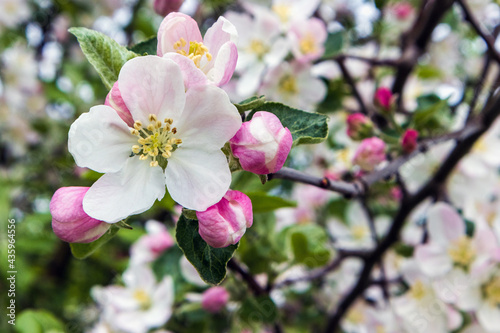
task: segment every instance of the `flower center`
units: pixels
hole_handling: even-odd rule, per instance
[[[133,298],[139,303],[141,309],[143,310],[147,310],[151,305],[151,300],[148,294],[142,289],[136,289],[133,294]]]
[[[368,232],[367,228],[363,226],[359,225],[358,225],[351,227],[351,229],[352,237],[357,240],[361,240],[365,238],[367,236]]]
[[[462,236],[452,244],[448,250],[448,253],[451,259],[457,264],[464,267],[468,267],[468,266],[475,258],[476,253],[472,245],[471,239],[465,236]]]
[[[291,75],[285,75],[279,82],[279,87],[281,91],[286,93],[293,94],[297,94],[298,92],[297,83],[295,78]]]
[[[260,40],[258,39],[253,39],[250,43],[249,50],[250,48],[250,52],[255,54],[260,58],[264,56],[269,50],[269,47]]]
[[[277,14],[280,20],[284,23],[288,22],[290,14],[290,6],[282,4],[272,5],[272,10]]]
[[[135,121],[134,125],[134,129],[130,129],[132,134],[138,137],[138,141],[139,145],[133,145],[132,150],[133,154],[138,155],[141,160],[145,160],[151,157],[150,167],[158,166],[161,161],[162,167],[166,167],[166,161],[182,142],[183,141],[172,136],[178,131],[175,127],[171,127],[173,120],[169,118],[165,118],[163,123],[157,119],[156,115],[150,113],[149,118],[150,124],[144,127],[141,121]]]
[[[484,289],[485,297],[488,302],[492,305],[496,307],[496,306],[500,305],[500,277],[496,277],[487,284]]]
[[[189,44],[189,48],[187,52],[185,48],[187,44],[186,40],[183,38],[179,38],[181,39],[174,44],[174,48],[176,52],[191,59],[198,68],[202,67],[201,66],[201,61],[204,55],[208,62],[212,61],[212,56],[209,51],[209,50],[202,42],[190,41]]]
[[[315,40],[313,35],[309,33],[305,37],[300,40],[300,50],[303,54],[307,54],[312,53],[317,51],[315,43]]]
[[[419,300],[423,299],[426,295],[427,293],[425,285],[419,280],[417,280],[411,287],[409,293],[411,297],[417,300]]]
[[[346,320],[354,324],[362,324],[364,320],[364,316],[362,312],[358,310],[355,309],[350,311],[346,318]]]

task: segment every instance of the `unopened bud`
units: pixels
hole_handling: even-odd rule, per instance
[[[379,87],[375,93],[374,97],[374,101],[375,105],[381,108],[386,112],[390,111],[393,101],[393,95],[390,89],[389,89],[385,87]]]
[[[161,16],[165,16],[172,12],[175,12],[179,10],[182,5],[184,1],[185,0],[155,0],[153,6],[154,10],[157,14]]]
[[[230,295],[224,287],[217,286],[208,289],[203,293],[202,298],[202,307],[207,311],[213,313],[219,312],[227,304]]]
[[[50,203],[50,211],[52,215],[52,227],[57,237],[64,241],[71,243],[89,243],[101,237],[109,228],[110,224],[93,218],[89,216],[84,212],[82,203],[85,195],[90,187],[62,187],[55,192]]]
[[[118,81],[114,83],[114,84],[111,90],[106,97],[105,101],[105,105],[112,107],[117,113],[124,122],[130,127],[134,127],[134,121],[132,116],[121,95],[118,85]]]
[[[222,248],[238,242],[248,228],[252,225],[253,221],[252,205],[250,199],[244,194],[238,191],[228,190],[222,199],[216,204],[210,207],[206,210],[202,212],[196,212],[199,223],[199,234],[209,245],[215,248]]]
[[[267,174],[276,172],[280,170],[285,162],[291,148],[293,141],[292,136],[288,128],[284,128],[278,117],[269,112],[261,111],[255,113],[250,121],[244,122],[236,134],[230,141],[231,149],[234,155],[238,158],[241,165],[244,170],[258,174]]]
[[[356,151],[353,159],[353,163],[360,166],[364,171],[372,171],[375,167],[386,159],[385,150],[385,142],[380,139],[376,137],[371,137],[373,138],[364,139],[359,146]]]
[[[373,124],[371,120],[363,114],[359,113],[355,113],[348,116],[346,121],[347,123],[347,134],[351,139],[356,140],[361,140],[365,138],[371,137],[373,134]]]
[[[417,145],[417,140],[419,135],[418,131],[417,131],[413,129],[410,129],[406,130],[401,138],[401,145],[404,152],[409,153],[413,152],[416,149]]]

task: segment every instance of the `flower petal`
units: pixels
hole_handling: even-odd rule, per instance
[[[130,133],[130,129],[120,117],[115,110],[108,106],[100,105],[91,108],[89,112],[83,114],[71,125],[68,136],[68,145],[69,151],[74,158],[77,165],[81,167],[86,167],[102,173],[111,172],[117,172],[123,167],[131,152],[132,145],[137,144],[137,139]]]
[[[438,202],[429,209],[427,220],[430,238],[433,241],[445,246],[451,242],[465,235],[465,224],[463,220],[453,207],[446,203]]]
[[[204,211],[210,206],[220,201],[228,189],[231,181],[231,175],[226,157],[220,150],[204,150],[188,148],[182,146],[172,154],[165,172],[167,188],[172,198],[181,205],[189,209],[200,211]]]
[[[134,120],[140,120],[145,124],[149,124],[148,116],[151,114],[157,115],[158,119],[162,120],[166,117],[177,118],[179,113],[183,110],[185,102],[185,90],[183,77],[180,67],[173,60],[154,56],[143,56],[129,60],[122,68],[119,75],[118,82],[119,87],[122,97],[131,113]]]
[[[479,322],[483,328],[490,332],[500,332],[500,308],[493,306],[489,303],[485,301],[477,312],[477,317]]]
[[[185,89],[187,90],[191,87],[199,85],[205,85],[209,83],[208,79],[204,72],[197,67],[192,60],[182,55],[175,53],[167,53],[162,57],[173,60],[180,67],[182,74],[184,78]]]
[[[228,42],[221,47],[216,56],[213,67],[207,74],[210,80],[214,82],[217,86],[221,86],[227,83],[231,78],[235,70],[238,58],[238,53],[236,45],[232,42]]]
[[[165,195],[165,183],[163,177],[163,170],[159,167],[149,167],[149,161],[142,161],[137,157],[129,158],[123,169],[116,173],[107,173],[94,183],[85,196],[83,202],[83,208],[88,215],[97,219],[111,223],[119,221],[131,215],[140,213],[149,209],[153,204],[156,199],[160,200]]]
[[[178,51],[174,48],[174,44],[182,38],[186,41],[185,51],[189,51],[189,42],[191,41],[202,42],[202,37],[196,21],[189,16],[181,13],[175,12],[176,13],[171,13],[164,18],[160,26],[158,33],[157,55],[161,57],[168,52],[174,52]]]
[[[453,264],[450,258],[447,253],[445,248],[435,243],[429,243],[422,245],[418,246],[415,250],[415,258],[419,265],[419,266],[423,273],[430,277],[435,277],[440,276],[446,273],[452,269]]]
[[[231,139],[241,126],[241,118],[237,110],[230,101],[226,93],[221,89],[211,85],[195,87],[187,91],[186,98],[186,106],[179,119],[173,123],[177,130],[176,137],[183,139],[182,148],[191,148],[207,150],[219,149],[230,139]]]

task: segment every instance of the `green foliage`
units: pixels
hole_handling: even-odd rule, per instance
[[[51,313],[45,310],[34,310],[28,309],[21,312],[17,318],[15,327],[15,331],[19,333],[44,333],[48,332],[53,333],[62,333],[66,332],[64,324]]]
[[[285,230],[286,235],[289,239],[290,244],[293,255],[296,262],[304,264],[311,268],[318,267],[326,264],[329,260],[331,256],[331,252],[327,246],[328,237],[325,230],[320,226],[312,224],[305,225],[295,225]]]
[[[182,214],[177,224],[176,231],[176,238],[179,246],[186,257],[196,269],[204,281],[213,285],[217,285],[223,281],[226,275],[226,269],[227,263],[232,257],[235,251],[238,247],[238,243],[224,248],[214,248],[208,245],[201,237],[198,232],[198,224],[196,220],[188,219]]]
[[[264,94],[259,96],[254,96],[244,100],[239,103],[235,104],[234,104],[240,113],[242,113],[246,111],[251,110],[260,106],[265,103],[265,98]]]
[[[277,209],[287,207],[296,207],[297,205],[295,202],[281,198],[282,197],[268,195],[267,193],[263,192],[248,192],[244,193],[252,200],[252,205],[253,213],[261,213],[270,212]]]
[[[264,296],[251,297],[247,297],[242,303],[241,307],[238,312],[239,316],[244,323],[251,327],[255,325],[264,324],[268,324],[273,323],[276,319],[278,314],[276,306],[270,297],[262,295]]]
[[[324,45],[325,47],[325,51],[322,58],[325,59],[330,58],[340,53],[343,47],[344,39],[344,32],[342,31],[336,31],[338,32],[329,33],[326,40]]]
[[[158,41],[156,36],[154,36],[131,47],[130,46],[130,51],[131,51],[139,55],[157,55],[157,45]]]
[[[274,102],[266,102],[254,110],[249,116],[250,119],[256,111],[266,111],[275,114],[280,120],[283,126],[289,129],[293,138],[293,145],[296,146],[300,144],[313,144],[322,142],[328,137],[328,117],[324,115],[316,113],[311,113],[289,107],[283,104]]]
[[[423,135],[439,135],[449,125],[451,116],[447,102],[447,100],[443,100],[433,94],[418,97],[417,102],[418,106],[414,113],[410,126],[411,127],[417,130]]]
[[[71,251],[74,257],[78,259],[84,259],[88,257],[95,252],[95,251],[114,237],[120,228],[114,225],[112,225],[108,231],[101,237],[95,241],[90,243],[70,243]]]
[[[96,31],[81,27],[69,28],[69,32],[73,34],[77,39],[83,52],[100,76],[104,85],[110,90],[115,82],[117,81],[120,70],[127,61],[137,56],[137,54],[128,50],[123,46],[119,45],[116,41],[105,35]]]

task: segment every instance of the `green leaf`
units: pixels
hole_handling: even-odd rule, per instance
[[[251,110],[260,106],[265,103],[265,97],[266,96],[263,95],[259,96],[254,96],[244,100],[244,101],[241,102],[233,105],[238,109],[239,113],[242,113],[246,111]]]
[[[289,107],[283,104],[274,102],[266,102],[257,108],[250,114],[250,118],[258,111],[266,111],[275,114],[280,120],[283,126],[289,129],[293,138],[293,146],[301,144],[313,144],[322,142],[328,137],[328,117],[324,115],[316,113],[311,113]]]
[[[413,115],[410,126],[411,127],[419,131],[424,135],[437,135],[436,131],[441,131],[446,128],[450,120],[450,114],[447,99],[441,99],[437,96],[433,94],[418,97],[417,102],[418,106]]]
[[[316,225],[309,224],[307,225],[296,225],[289,228],[288,232],[291,247],[295,261],[302,263],[311,268],[318,267],[326,264],[329,260],[331,256],[331,252],[327,247],[328,237],[324,229]]]
[[[113,224],[105,234],[95,241],[90,243],[71,243],[70,245],[73,256],[78,259],[85,259],[93,253],[99,248],[113,238],[116,234],[120,228],[114,225]]]
[[[99,32],[89,29],[81,27],[69,28],[69,32],[73,34],[77,39],[83,52],[100,76],[106,88],[111,89],[114,83],[117,81],[119,73],[123,65],[129,60],[139,55],[128,50],[123,46],[119,45],[115,40]]]
[[[16,321],[15,330],[19,333],[44,333],[48,332],[53,333],[65,333],[65,327],[63,323],[57,318],[53,314],[46,310],[33,310],[29,309],[20,313]]]
[[[156,36],[155,36],[148,39],[146,40],[136,44],[130,48],[130,52],[131,51],[139,55],[157,55],[157,45],[158,41]]]
[[[280,208],[289,207],[295,207],[297,206],[296,202],[291,201],[275,196],[271,196],[264,192],[247,192],[246,195],[251,199],[252,205],[253,213],[260,213],[269,212]]]
[[[324,53],[322,58],[325,59],[326,58],[330,58],[338,54],[342,50],[344,39],[343,31],[336,31],[338,32],[329,33],[326,40],[324,45],[325,49]]]
[[[187,218],[182,214],[176,226],[176,236],[177,242],[186,257],[196,269],[204,281],[212,285],[216,285],[222,282],[226,275],[226,269],[227,263],[232,257],[235,251],[238,247],[238,243],[224,248],[214,248],[208,245],[201,237],[198,232],[198,222]]]
[[[249,326],[265,323],[269,324],[275,322],[278,312],[276,306],[270,297],[262,295],[264,296],[250,297],[246,297],[242,303],[240,309],[238,310],[238,314],[242,321]]]

